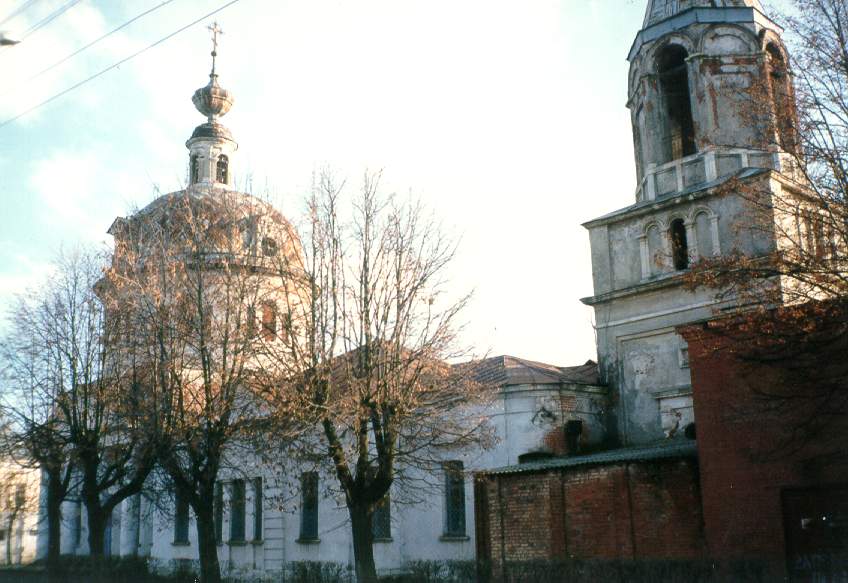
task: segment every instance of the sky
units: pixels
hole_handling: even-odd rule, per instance
[[[240,145],[231,163],[236,182],[270,199],[288,216],[298,217],[314,172],[329,166],[355,190],[364,171],[383,170],[383,192],[421,198],[460,243],[449,281],[456,293],[474,290],[463,339],[480,353],[506,354],[562,365],[576,365],[596,356],[591,310],[578,301],[593,291],[586,221],[634,202],[635,176],[629,115],[626,108],[627,52],[641,24],[647,0],[239,0],[209,18],[200,19],[230,0],[172,0],[46,73],[30,78],[93,40],[158,5],[164,0],[80,0],[47,24],[26,36],[26,31],[69,0],[0,0],[0,22],[24,5],[28,6],[0,27],[22,43],[0,49],[0,205],[0,310],[5,310],[14,294],[49,277],[49,263],[60,249],[111,243],[106,231],[115,218],[185,184],[188,155],[184,143],[204,118],[192,107],[191,94],[208,82],[211,42],[207,26],[216,20],[222,29],[218,60],[219,82],[235,95],[235,105],[223,121]],[[195,25],[10,123],[4,122],[198,19]]]

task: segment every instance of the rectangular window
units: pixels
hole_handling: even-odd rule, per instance
[[[253,340],[257,335],[257,319],[256,308],[253,306],[248,306],[245,318],[246,320],[245,325],[246,323],[247,338]]]
[[[181,544],[185,544],[189,543],[189,503],[185,496],[179,494],[179,491],[176,496],[175,507],[175,512],[174,543]]]
[[[445,536],[466,536],[465,502],[465,488],[463,470],[463,463],[459,461],[450,461],[443,464],[445,475]]]
[[[245,481],[239,479],[232,482],[230,506],[230,541],[240,542],[245,540]]]
[[[301,518],[300,539],[306,541],[318,539],[318,474],[315,472],[307,472],[302,474],[301,481],[302,504],[301,509]]]
[[[680,347],[678,350],[678,356],[679,364],[680,368],[689,368],[689,352],[688,347]]]
[[[390,502],[389,493],[374,507],[372,518],[372,533],[375,540],[381,540],[391,539],[391,525]]]
[[[253,539],[260,542],[263,538],[263,505],[264,501],[263,484],[261,477],[255,478],[253,483],[254,493],[254,528]]]
[[[218,543],[222,543],[223,529],[223,488],[221,482],[216,482],[215,487],[213,506],[215,536]]]
[[[25,506],[26,502],[26,484],[17,484],[15,491],[15,509],[20,510]]]

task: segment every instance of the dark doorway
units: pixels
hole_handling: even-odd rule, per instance
[[[791,580],[797,582],[840,582],[848,580],[848,485],[836,487],[783,491],[783,506],[785,526],[787,565]]]

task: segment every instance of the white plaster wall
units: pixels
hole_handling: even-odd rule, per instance
[[[557,421],[546,424],[532,421],[541,403],[559,399],[562,393],[576,394],[555,385],[521,385],[502,390],[487,408],[487,413],[497,431],[498,441],[492,450],[484,451],[477,449],[446,454],[444,460],[461,460],[468,473],[465,480],[466,538],[445,540],[445,503],[441,470],[428,477],[429,486],[410,493],[424,500],[414,504],[398,504],[406,495],[392,488],[392,540],[374,544],[375,560],[381,571],[395,570],[412,560],[471,560],[475,553],[473,471],[518,463],[518,455],[540,449],[545,434],[555,429]],[[225,486],[224,542],[218,547],[222,570],[245,573],[255,570],[276,571],[290,561],[328,561],[352,564],[353,552],[347,510],[339,498],[334,497],[327,486],[335,486],[334,477],[321,474],[319,484],[320,495],[318,525],[320,543],[298,542],[300,527],[299,469],[295,468],[286,476],[266,476],[263,540],[235,546],[227,543],[229,532],[229,513],[225,506],[229,490]],[[188,545],[173,545],[173,517],[159,515],[154,518],[151,556],[162,565],[169,565],[173,559],[197,560],[196,525],[191,517]],[[604,394],[597,387],[594,393],[577,393],[575,411],[567,418],[582,418],[593,439],[602,438],[602,420],[598,414]],[[246,538],[251,539],[253,534],[252,490],[248,483],[246,509]]]

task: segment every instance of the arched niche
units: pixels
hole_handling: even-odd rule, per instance
[[[665,272],[667,263],[667,251],[665,241],[666,226],[659,222],[653,222],[646,225],[642,239],[643,278],[655,276]]]
[[[708,258],[717,256],[720,252],[718,225],[718,217],[712,210],[707,207],[696,207],[690,214],[690,222],[693,228],[694,236],[689,246],[696,252],[692,254],[698,258]]]

